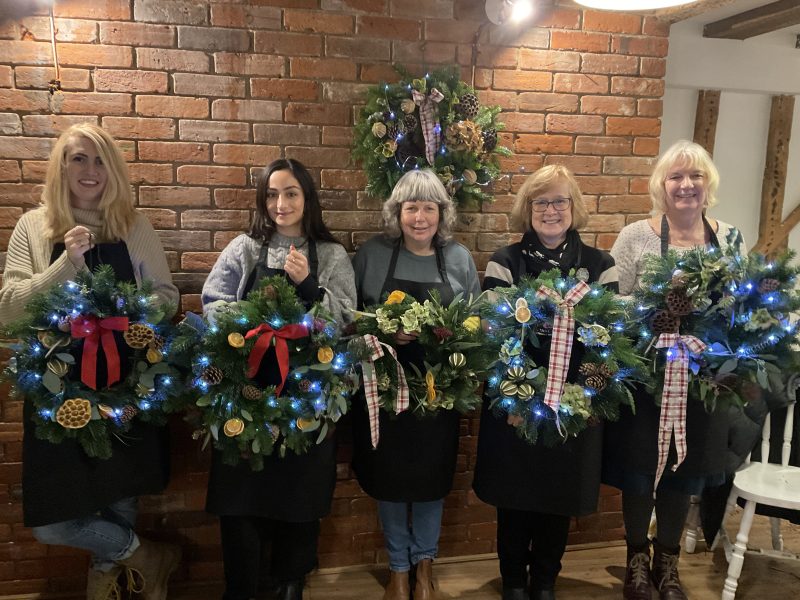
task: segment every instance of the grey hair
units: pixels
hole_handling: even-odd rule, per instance
[[[436,174],[431,169],[417,169],[406,172],[399,180],[395,186],[389,199],[384,202],[382,210],[384,233],[391,238],[399,238],[402,234],[400,227],[400,214],[403,203],[410,201],[429,201],[439,205],[439,222],[436,235],[434,237],[434,243],[443,244],[452,237],[452,230],[456,220],[456,210],[451,198]]]

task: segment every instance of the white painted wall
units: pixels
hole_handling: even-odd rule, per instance
[[[750,247],[756,243],[771,97],[778,94],[800,94],[800,49],[795,48],[796,33],[781,31],[741,41],[702,38],[702,23],[688,21],[675,24],[671,29],[662,125],[661,150],[665,149],[679,138],[692,138],[698,89],[717,89],[722,91],[716,135],[714,158],[721,175],[718,206],[711,211],[711,215],[739,227]],[[796,101],[784,205],[784,216],[800,203],[800,96]],[[789,246],[800,253],[800,225],[790,235]]]

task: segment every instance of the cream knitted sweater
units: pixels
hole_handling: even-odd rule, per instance
[[[42,233],[45,225],[45,209],[41,207],[27,213],[20,218],[10,238],[2,287],[0,291],[0,323],[8,323],[23,316],[26,303],[35,294],[45,292],[54,284],[66,282],[76,276],[77,270],[69,259],[65,250],[51,265],[50,260],[54,241],[45,238]],[[160,239],[143,213],[137,213],[135,221],[124,240],[128,249],[137,283],[147,280],[152,281],[154,293],[165,303],[171,303],[177,307],[179,293],[173,282]],[[83,225],[99,236],[101,227],[102,215],[101,211],[72,208],[76,225]]]

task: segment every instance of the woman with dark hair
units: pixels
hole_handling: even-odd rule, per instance
[[[248,600],[257,596],[263,548],[271,540],[271,578],[279,584],[279,600],[298,600],[302,598],[305,575],[316,566],[320,518],[329,513],[335,481],[335,439],[331,437],[301,456],[288,451],[283,459],[275,454],[265,457],[263,471],[253,472],[245,461],[233,467],[223,463],[221,453],[213,451],[206,510],[219,516],[226,586],[223,600]],[[319,300],[338,322],[348,319],[356,300],[353,271],[346,251],[334,238],[322,220],[322,211],[311,175],[299,161],[280,158],[270,164],[257,181],[256,214],[249,233],[235,237],[220,255],[203,287],[202,298],[205,314],[213,318],[214,311],[229,303],[244,299],[263,277],[283,275],[297,288],[298,297],[308,306]],[[280,377],[274,348],[270,347],[255,378],[261,387],[275,384]]]

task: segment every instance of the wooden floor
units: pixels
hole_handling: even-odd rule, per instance
[[[569,550],[564,557],[564,567],[556,588],[558,600],[620,600],[626,548],[622,545],[598,548]],[[800,561],[782,560],[755,554],[747,554],[736,600],[800,600]],[[439,581],[442,598],[459,598],[467,600],[496,600],[500,598],[501,583],[496,559],[483,558],[470,560],[461,559],[437,561],[434,571]],[[304,600],[380,600],[387,575],[385,568],[349,568],[315,573],[309,578]],[[681,578],[690,600],[719,600],[727,567],[723,551],[705,552],[705,543],[700,541],[695,555],[682,554],[680,565]],[[214,600],[221,597],[221,589],[214,587],[174,589],[170,596],[173,600]],[[766,518],[757,516],[751,535],[751,543],[770,548],[769,526]],[[800,527],[784,522],[783,531],[786,550],[800,554]],[[729,532],[733,539],[738,526],[741,509],[731,521]]]

